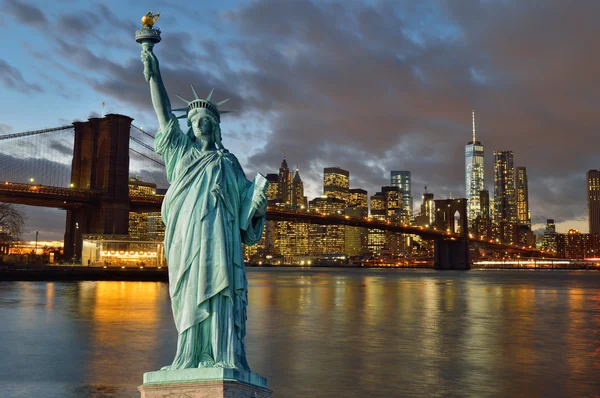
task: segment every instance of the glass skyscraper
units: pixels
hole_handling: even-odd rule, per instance
[[[466,197],[468,201],[467,210],[469,225],[473,226],[475,219],[481,213],[480,192],[485,189],[484,178],[484,146],[476,139],[475,120],[474,109],[472,112],[472,122],[473,126],[472,135],[472,140],[465,147],[465,155]]]
[[[402,206],[403,216],[402,222],[409,223],[412,218],[413,206],[413,200],[411,192],[411,171],[391,171],[391,177],[390,184],[391,186],[400,188],[402,196]]]

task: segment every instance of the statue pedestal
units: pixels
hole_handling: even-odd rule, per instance
[[[266,378],[250,372],[233,369],[209,368],[198,368],[196,369],[166,370],[145,373],[143,377],[143,384],[138,388],[141,393],[141,398],[251,398],[270,398],[272,393],[267,387],[267,382]]]

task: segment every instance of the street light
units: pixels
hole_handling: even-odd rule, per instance
[[[35,180],[32,176],[29,180],[29,181],[33,183]]]
[[[35,249],[35,253],[37,256],[38,240],[38,236],[39,232],[40,231],[36,230],[36,238]]]

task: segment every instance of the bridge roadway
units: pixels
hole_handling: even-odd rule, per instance
[[[0,183],[0,201],[18,204],[66,209],[70,208],[93,205],[102,199],[102,192],[86,189],[70,188],[8,182]],[[464,238],[462,235],[440,230],[433,227],[428,228],[412,226],[386,221],[382,221],[366,217],[362,218],[355,218],[343,215],[328,215],[323,213],[291,211],[269,206],[267,212],[267,219],[275,221],[290,221],[324,225],[343,225],[388,231],[406,234],[417,235],[427,239],[459,240]],[[130,195],[130,205],[132,211],[160,211],[163,199],[162,195]],[[494,249],[504,250],[514,253],[540,254],[542,251],[530,247],[514,245],[508,245],[470,235],[468,239],[470,243],[481,244]],[[543,254],[550,256],[549,252]]]

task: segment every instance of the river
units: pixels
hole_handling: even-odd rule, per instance
[[[275,397],[550,397],[600,396],[600,271],[496,271],[438,272],[426,270],[325,269],[248,269],[250,287],[247,338],[248,359],[253,371],[267,377]],[[137,397],[143,374],[169,364],[175,352],[176,337],[166,282],[0,282],[0,397]]]

